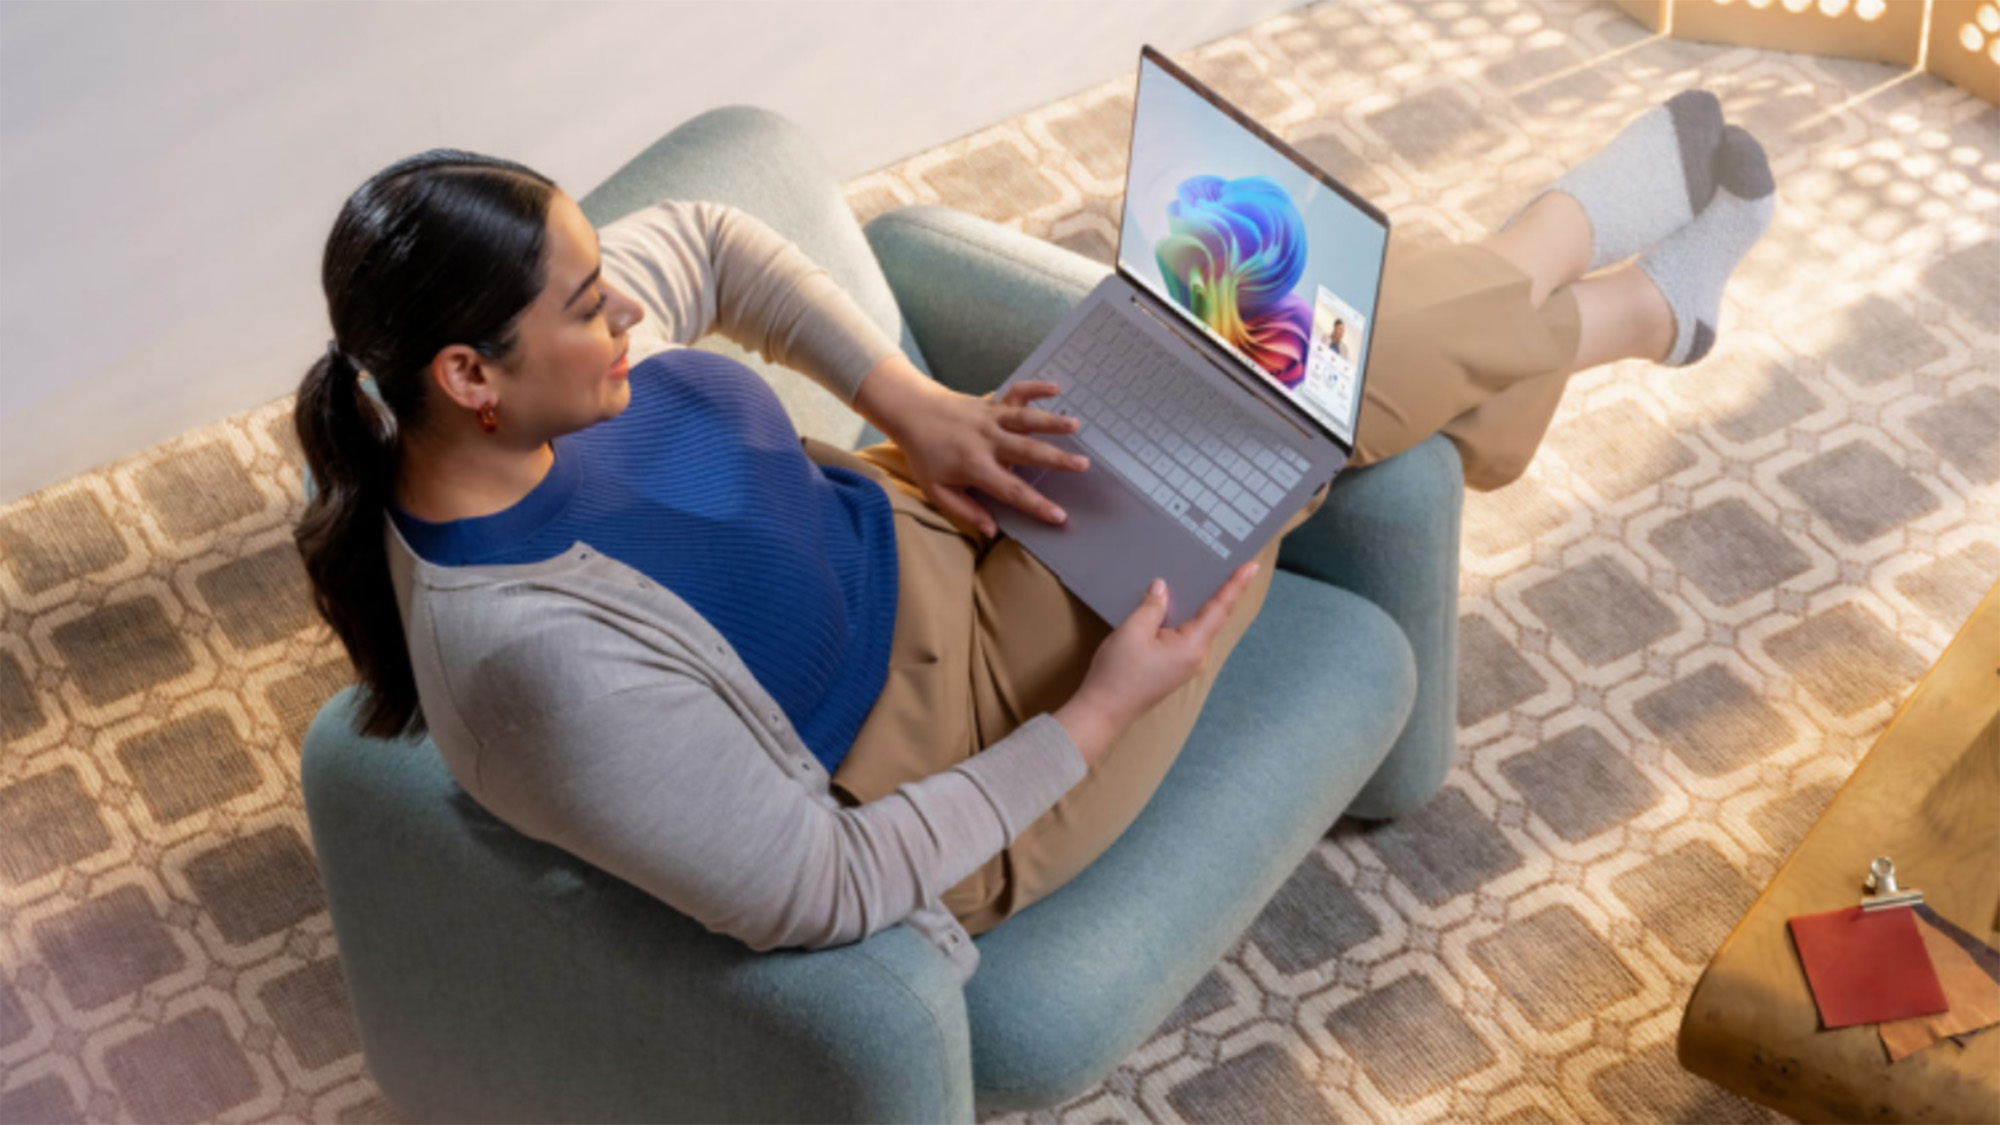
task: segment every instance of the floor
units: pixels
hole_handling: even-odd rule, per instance
[[[2000,569],[2000,110],[1933,78],[1876,65],[1659,39],[1609,5],[1549,0],[1352,1],[1298,9],[1177,57],[1395,217],[1399,240],[1476,238],[1637,113],[1685,86],[1709,87],[1771,153],[1781,195],[1773,228],[1735,275],[1713,356],[1683,371],[1626,363],[1579,376],[1526,478],[1467,501],[1461,593],[1460,760],[1440,798],[1402,823],[1337,828],[1176,1014],[1094,1092],[1031,1120],[1764,1121],[1769,1113],[1679,1071],[1672,1045],[1689,988],[1719,943]],[[285,398],[0,508],[0,1121],[395,1120],[363,1067],[299,804],[297,740],[317,705],[350,678],[337,646],[312,616],[288,533],[301,504]],[[1131,102],[1122,80],[1083,92],[851,182],[848,196],[862,219],[904,202],[945,202],[1109,261]]]

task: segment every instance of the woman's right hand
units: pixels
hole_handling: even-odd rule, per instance
[[[1080,687],[1070,700],[1052,714],[1068,730],[1088,764],[1094,766],[1118,736],[1145,712],[1205,668],[1211,645],[1259,567],[1255,561],[1241,564],[1197,613],[1176,628],[1161,628],[1169,605],[1165,583],[1157,578],[1138,606],[1100,645]]]

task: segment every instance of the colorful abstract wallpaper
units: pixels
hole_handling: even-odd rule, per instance
[[[1232,180],[1205,174],[1182,181],[1168,210],[1172,233],[1153,246],[1169,295],[1233,346],[1245,353],[1288,388],[1296,388],[1304,379],[1312,322],[1312,304],[1293,291],[1305,269],[1306,243],[1303,219],[1285,190],[1266,176],[1250,176]]]

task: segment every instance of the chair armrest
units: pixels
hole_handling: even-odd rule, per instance
[[[1386,761],[1357,797],[1347,814],[1367,819],[1388,819],[1415,810],[1437,793],[1454,759],[1457,728],[1457,641],[1460,528],[1464,489],[1461,462],[1455,445],[1436,434],[1408,451],[1372,466],[1342,472],[1321,508],[1281,544],[1278,566],[1360,594],[1388,613],[1404,629],[1417,663],[1417,696],[1412,715]]]
[[[885,212],[863,229],[917,343],[940,382],[966,393],[984,395],[1001,384],[1109,270],[1082,256],[992,222],[946,207],[919,204]]]
[[[351,687],[322,707],[306,738],[301,772],[309,820],[366,1058],[381,1088],[403,1109],[427,1120],[972,1121],[971,1056],[962,990],[948,961],[919,934],[898,925],[853,945],[813,952],[754,953],[733,939],[713,934],[639,890],[502,824],[458,789],[430,740],[386,742],[354,735]]]

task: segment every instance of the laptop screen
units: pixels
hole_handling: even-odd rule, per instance
[[[1352,445],[1389,227],[1379,212],[1351,197],[1210,92],[1192,83],[1148,48],[1142,55],[1117,261],[1123,275],[1159,298],[1345,444]]]

